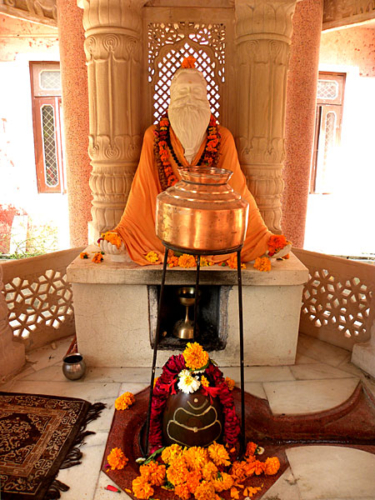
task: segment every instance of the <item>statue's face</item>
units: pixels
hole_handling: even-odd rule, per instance
[[[206,85],[200,75],[193,71],[187,71],[179,75],[176,81],[171,86],[170,92],[171,94],[171,106],[180,107],[190,106],[207,108],[207,101],[208,103]]]

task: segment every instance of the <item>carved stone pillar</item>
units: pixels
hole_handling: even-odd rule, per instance
[[[3,281],[3,270],[0,264],[0,383],[6,381],[10,376],[19,372],[25,363],[25,348],[23,344],[18,342],[15,342],[13,338],[13,334],[8,322],[9,311],[3,293],[4,286]]]
[[[141,23],[141,11],[144,1],[120,0],[79,0],[79,6],[84,8],[85,48],[88,70],[90,131],[89,136],[89,152],[92,168],[90,187],[93,195],[92,210],[92,221],[90,225],[90,239],[94,241],[101,232],[112,228],[119,222],[127,200],[135,170],[139,159],[141,142],[140,89]]]
[[[247,178],[249,188],[256,200],[265,222],[271,231],[277,233],[281,233],[281,198],[283,187],[282,172],[284,157],[285,120],[287,75],[292,29],[292,21],[296,0],[235,0],[236,24],[237,66],[237,107],[238,111],[237,144],[241,166]]]

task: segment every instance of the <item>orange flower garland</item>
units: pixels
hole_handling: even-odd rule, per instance
[[[169,128],[170,124],[168,116],[164,115],[161,119],[154,131],[155,138],[154,149],[160,184],[163,191],[177,183],[178,179],[174,173],[170,160],[170,154],[169,149],[173,152],[170,140]],[[217,125],[215,117],[212,114],[207,131],[207,142],[201,159],[200,164],[210,166],[214,166],[217,164],[221,137]]]
[[[235,381],[232,379],[228,377],[226,377],[225,380],[225,382],[231,392],[234,389],[235,385]]]

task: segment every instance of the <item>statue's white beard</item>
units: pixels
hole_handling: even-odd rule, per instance
[[[170,123],[174,132],[184,148],[184,155],[187,161],[191,163],[195,157],[203,141],[210,119],[211,113],[208,101],[207,104],[200,102],[199,104],[188,102],[184,102],[180,99],[178,103],[171,103],[168,110]]]

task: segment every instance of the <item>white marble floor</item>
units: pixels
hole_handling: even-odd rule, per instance
[[[82,447],[83,457],[81,465],[60,471],[57,478],[70,486],[70,490],[62,494],[62,500],[108,500],[128,497],[125,492],[118,494],[103,489],[112,482],[99,470],[114,411],[114,402],[117,396],[126,391],[136,394],[149,384],[150,370],[142,368],[88,368],[84,379],[74,382],[66,380],[62,373],[62,358],[69,346],[70,338],[40,349],[29,354],[28,363],[24,370],[5,385],[0,385],[0,391],[47,394],[82,398],[92,402],[100,401],[108,405],[99,419],[91,423],[88,428],[97,434],[88,437]],[[334,407],[346,400],[351,394],[360,379],[375,396],[375,381],[350,363],[350,352],[300,334],[296,364],[292,366],[270,367],[250,367],[245,369],[246,391],[263,398],[267,398],[274,414],[300,414],[319,411]],[[375,500],[375,456],[366,452],[347,448],[331,446],[306,446],[287,450],[290,467],[263,496],[263,500]],[[223,368],[225,374],[239,382],[239,368]]]

